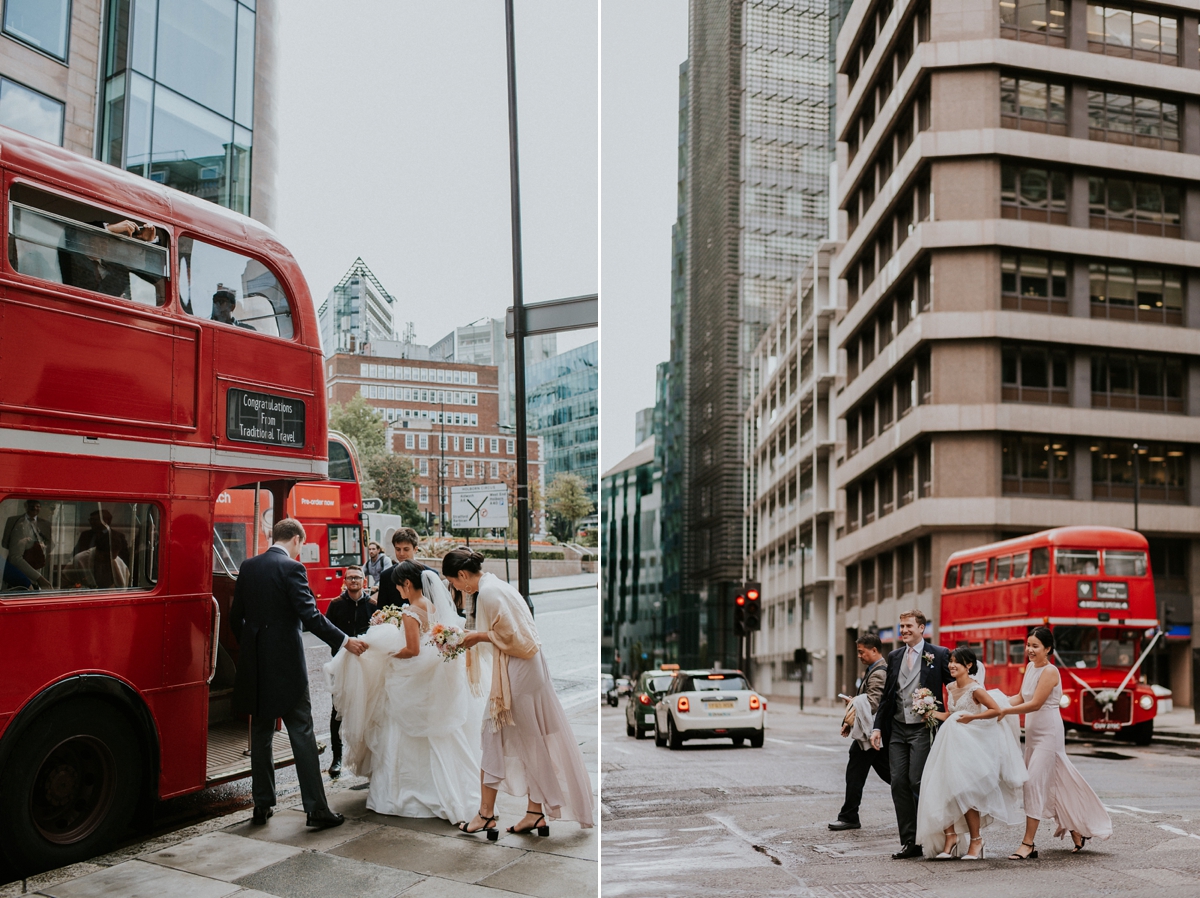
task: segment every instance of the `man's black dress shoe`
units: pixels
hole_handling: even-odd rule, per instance
[[[273,808],[269,806],[254,806],[252,821],[253,825],[265,825],[274,812]]]
[[[328,771],[330,776],[335,778],[341,775],[342,769],[342,761],[341,757],[335,756]]]
[[[848,822],[843,820],[839,820],[828,824],[828,828],[835,831],[848,830],[861,828],[861,824],[856,822]]]
[[[342,814],[333,812],[330,810],[326,809],[314,813],[308,814],[306,818],[306,827],[321,829],[335,827],[341,825],[345,819]]]
[[[892,854],[892,859],[908,859],[921,857],[923,853],[922,847],[918,845],[911,845],[907,845],[899,852]]]

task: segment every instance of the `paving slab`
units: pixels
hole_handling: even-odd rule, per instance
[[[237,836],[246,837],[264,842],[270,842],[313,851],[324,851],[342,843],[359,837],[378,825],[348,818],[341,826],[319,830],[306,827],[306,816],[303,811],[285,809],[277,812],[264,826],[254,826],[248,818],[226,828],[224,832]]]
[[[53,898],[164,898],[224,898],[239,891],[236,885],[138,860],[133,860],[83,877],[41,890],[41,894]]]
[[[141,860],[212,878],[231,882],[299,853],[301,849],[286,845],[270,843],[222,832],[214,832],[144,856]]]
[[[483,886],[435,877],[429,877],[403,893],[402,898],[513,898],[513,893]],[[234,898],[242,898],[240,894]]]
[[[393,827],[382,827],[377,830],[331,850],[330,854],[411,871],[424,875],[435,875],[460,882],[475,883],[521,859],[526,854],[524,850],[489,843],[473,844],[463,837],[448,837]]]
[[[596,829],[583,829],[575,821],[563,822],[551,821],[551,835],[546,838],[537,836],[515,835],[502,832],[499,842],[500,845],[522,848],[531,851],[577,858],[594,862],[599,861],[599,840]]]
[[[393,898],[422,879],[418,875],[389,867],[355,861],[319,852],[304,852],[239,880],[239,884],[282,898],[333,898],[340,896],[359,898]]]
[[[440,818],[418,818],[379,814],[370,810],[363,819],[364,823],[376,824],[389,827],[428,833],[440,836],[457,836],[461,835],[453,824]]]
[[[563,898],[567,896],[581,896],[595,894],[597,871],[595,863],[578,859],[534,852],[530,852],[514,863],[482,880],[478,884],[543,898]]]
[[[84,862],[53,870],[27,878],[24,882],[19,880],[0,886],[0,898],[14,898],[48,889],[58,884],[82,877],[97,871],[107,869],[106,865],[88,862]]]

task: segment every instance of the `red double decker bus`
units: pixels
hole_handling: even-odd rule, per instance
[[[295,261],[269,230],[247,217],[0,127],[0,225],[7,250],[0,264],[0,653],[0,851],[17,872],[45,869],[95,855],[123,832],[139,803],[180,795],[248,773],[245,722],[230,718],[229,697],[237,657],[225,614],[233,583],[228,547],[213,552],[220,497],[253,494],[279,518],[294,485],[327,477],[326,393],[317,322],[308,288]]]
[[[331,430],[328,439],[329,481],[297,483],[288,496],[285,508],[286,514],[301,521],[306,529],[306,541],[301,551],[301,561],[305,564],[310,584],[322,613],[342,591],[346,566],[366,563],[366,547],[360,471],[356,453],[349,437]],[[270,502],[263,503],[261,490],[250,488],[226,490],[218,497],[214,527],[214,561],[217,574],[232,577],[246,558],[262,551],[268,546],[274,514]],[[256,520],[260,523],[255,534],[254,524]]]
[[[940,639],[945,646],[969,645],[986,666],[986,685],[1015,695],[1025,672],[1025,640],[1032,627],[1047,626],[1053,631],[1063,693],[1060,705],[1065,726],[1102,732],[1122,732],[1142,745],[1150,742],[1158,702],[1151,688],[1142,681],[1139,665],[1157,635],[1156,604],[1145,536],[1119,528],[1076,526],[1058,528],[955,553],[947,561],[941,599]]]

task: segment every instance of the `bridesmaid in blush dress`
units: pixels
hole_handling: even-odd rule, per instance
[[[1047,627],[1037,627],[1027,639],[1028,662],[1020,694],[1012,697],[1010,706],[1002,711],[1002,715],[1025,714],[1025,761],[1029,776],[1024,786],[1026,830],[1023,842],[1009,859],[1022,860],[1039,857],[1033,842],[1041,819],[1053,819],[1056,824],[1056,838],[1071,832],[1075,853],[1081,851],[1090,838],[1107,839],[1112,833],[1111,819],[1097,796],[1069,759],[1065,751],[1064,728],[1059,708],[1062,693],[1060,675],[1049,659],[1054,650],[1053,633]]]

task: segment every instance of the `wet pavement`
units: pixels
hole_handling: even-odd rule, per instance
[[[1072,856],[1069,840],[1054,840],[1050,824],[1043,824],[1037,840],[1040,860],[1021,863],[1005,860],[1022,839],[1023,827],[995,825],[984,830],[985,860],[978,862],[895,861],[889,856],[900,848],[890,791],[872,772],[863,797],[861,830],[834,832],[827,828],[843,802],[847,742],[837,735],[837,719],[771,701],[764,747],[735,749],[728,740],[689,741],[680,752],[656,747],[652,739],[636,740],[625,735],[624,709],[602,709],[602,895],[608,898],[740,898],[746,896],[945,898],[1027,898],[1093,895],[1115,896],[1200,895],[1200,753],[1177,744],[1073,743],[1067,746],[1072,760],[1109,809],[1115,832],[1111,839]]]

